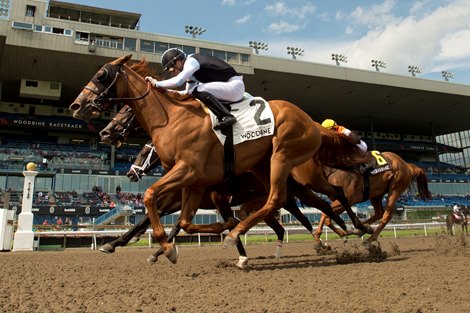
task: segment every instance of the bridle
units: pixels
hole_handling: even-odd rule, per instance
[[[137,181],[140,180],[140,176],[144,176],[150,167],[160,160],[154,147],[154,146],[147,143],[145,147],[149,148],[150,150],[146,158],[142,163],[140,166],[136,164],[138,162],[137,161],[132,164],[130,168],[129,173],[131,173],[136,177]]]
[[[126,95],[128,92],[129,86],[127,73],[123,69],[121,64],[114,64],[106,63],[91,80],[96,87],[94,88],[88,86],[84,86],[85,89],[96,95],[90,103],[91,108],[99,112],[108,111],[112,110],[104,103],[118,102],[123,103],[129,101],[139,100],[145,97],[149,94],[151,86],[149,82],[146,92],[142,95],[134,98],[122,97],[116,97],[115,85],[120,75],[124,77],[126,84]]]
[[[124,142],[127,137],[131,129],[131,127],[135,118],[135,114],[132,113],[132,108],[126,105],[123,109],[116,113],[116,116],[112,119],[111,123],[119,125],[122,129],[120,132],[115,135],[116,136],[120,137],[120,139]],[[125,116],[122,120],[116,119],[117,115],[125,115]],[[116,129],[115,127],[112,128]],[[127,117],[130,116],[129,118]]]

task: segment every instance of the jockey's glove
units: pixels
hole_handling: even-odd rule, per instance
[[[145,76],[145,80],[151,83],[153,85],[151,86],[157,87],[157,85],[158,81],[152,77],[151,76],[147,76],[146,78]]]

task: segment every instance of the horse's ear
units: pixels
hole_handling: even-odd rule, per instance
[[[132,55],[133,54],[129,54],[129,55],[124,56],[117,59],[112,62],[111,63],[111,64],[115,64],[118,65],[118,64],[122,65],[126,63],[127,61],[131,59]]]

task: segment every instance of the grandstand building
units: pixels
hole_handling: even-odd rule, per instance
[[[430,189],[435,193],[466,195],[470,189],[470,178],[467,173],[470,166],[469,146],[470,86],[345,67],[258,55],[248,47],[139,31],[140,14],[86,6],[51,0],[6,0],[0,2],[0,189],[22,190],[24,164],[31,161],[41,164],[36,182],[36,190],[55,193],[70,192],[88,193],[97,185],[107,193],[113,193],[118,185],[126,192],[141,194],[163,171],[157,171],[137,183],[130,183],[125,175],[130,164],[128,158],[136,154],[147,140],[145,134],[137,133],[129,139],[128,144],[117,150],[100,143],[98,133],[112,118],[112,113],[106,113],[97,121],[89,123],[73,119],[68,108],[83,87],[103,64],[127,54],[132,54],[132,60],[138,61],[145,58],[157,72],[161,71],[160,57],[167,48],[177,47],[189,54],[196,52],[216,56],[229,62],[244,78],[248,93],[268,99],[285,99],[297,105],[319,122],[326,118],[332,118],[351,129],[358,131],[371,149],[396,152],[406,160],[426,168],[431,179]],[[92,212],[103,213],[86,201]],[[66,201],[72,207],[75,200]],[[49,200],[44,207],[51,207]]]

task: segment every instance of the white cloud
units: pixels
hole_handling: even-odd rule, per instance
[[[247,22],[251,19],[251,15],[246,15],[234,21],[235,24],[243,24]]]
[[[267,5],[265,9],[267,13],[273,16],[289,16],[298,19],[305,19],[307,15],[313,14],[316,10],[315,6],[308,2],[304,6],[292,8],[287,6],[285,2],[279,1],[273,4]]]
[[[414,3],[413,4],[410,9],[410,13],[413,14],[417,12],[422,9],[425,5],[427,1],[417,1]]]
[[[231,5],[231,6],[235,5],[235,0],[222,0],[222,5]]]
[[[404,75],[408,75],[408,65],[417,65],[423,69],[423,75],[432,73],[438,77],[441,70],[449,69],[454,72],[467,70],[470,66],[470,2],[463,0],[444,1],[445,6],[429,9],[425,15],[398,17],[391,13],[395,1],[385,1],[379,6],[354,10],[354,17],[358,19],[363,18],[370,28],[358,39],[346,41],[318,41],[306,40],[301,42],[297,41],[295,45],[306,50],[306,54],[299,59],[303,60],[334,65],[331,59],[331,53],[341,53],[349,57],[346,66],[369,70],[373,70],[370,59],[378,59],[387,62],[387,67],[384,72]],[[287,39],[270,44],[270,51],[275,55],[288,58],[285,47],[294,44]],[[294,25],[278,23],[272,26],[273,30],[295,31]],[[356,29],[349,26],[348,32],[353,33]]]
[[[363,26],[367,27],[368,29],[372,29],[386,25],[397,21],[397,18],[393,14],[393,10],[395,6],[396,0],[386,0],[380,4],[375,4],[369,7],[357,7],[349,14],[348,18],[351,22],[350,28],[355,28]]]
[[[284,15],[287,14],[287,7],[285,3],[283,2],[276,2],[276,3],[269,5],[266,6],[265,9],[268,13],[274,16]]]
[[[290,33],[298,30],[302,28],[303,26],[296,24],[292,24],[282,21],[278,22],[272,23],[268,26],[268,31],[271,32],[278,34],[285,33]]]

